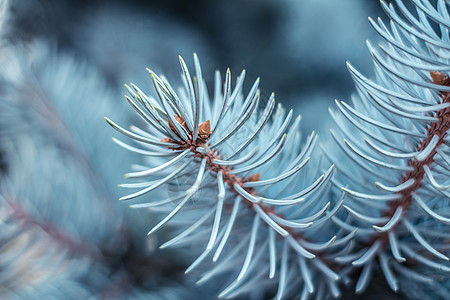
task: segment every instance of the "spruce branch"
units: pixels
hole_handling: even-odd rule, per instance
[[[299,129],[300,116],[291,124],[292,110],[287,115],[281,105],[276,106],[273,93],[263,109],[259,110],[260,96],[258,78],[245,98],[242,92],[245,70],[237,79],[235,88],[231,89],[231,72],[227,69],[223,91],[220,73],[215,74],[214,98],[210,101],[197,56],[194,56],[196,76],[192,77],[184,61],[180,56],[180,62],[183,73],[184,89],[177,94],[166,79],[150,71],[157,98],[150,97],[133,84],[126,87],[131,97],[126,96],[127,101],[147,123],[149,129],[143,130],[131,125],[129,131],[106,117],[107,122],[116,130],[134,140],[138,147],[116,140],[119,145],[131,151],[152,157],[147,160],[148,166],[136,166],[136,171],[128,173],[124,176],[139,181],[121,185],[127,188],[138,188],[137,192],[124,196],[120,200],[130,200],[158,190],[164,186],[177,185],[181,178],[187,183],[180,186],[177,194],[164,199],[130,205],[137,208],[149,208],[167,214],[148,234],[151,234],[170,222],[179,228],[180,234],[160,247],[204,244],[204,250],[185,272],[190,273],[209,257],[216,263],[200,277],[199,284],[223,273],[234,273],[234,280],[220,293],[218,297],[233,297],[257,286],[278,286],[276,298],[281,299],[301,290],[304,296],[317,292],[339,296],[338,281],[340,277],[331,267],[333,254],[343,249],[357,230],[344,234],[330,229],[331,218],[338,212],[343,202],[329,192],[334,165],[321,173],[317,161],[310,162],[318,137],[312,132],[302,149]],[[297,275],[299,269],[303,275],[300,279]]]
[[[403,1],[397,0],[396,4],[402,18],[393,5],[381,0],[381,5],[390,19],[390,28],[380,20],[368,20],[385,41],[378,49],[367,43],[374,62],[375,78],[371,80],[365,77],[349,64],[349,69],[357,87],[357,94],[352,98],[353,106],[336,100],[338,113],[330,111],[340,129],[332,131],[332,137],[342,151],[330,154],[330,159],[337,163],[337,175],[333,180],[349,195],[344,206],[350,216],[351,225],[361,227],[355,239],[359,243],[354,252],[338,259],[362,269],[356,287],[356,293],[363,292],[370,282],[371,273],[379,267],[393,290],[407,292],[409,279],[431,286],[436,290],[444,290],[450,269],[449,260],[448,237],[445,233],[449,224],[449,150],[448,135],[450,124],[449,80],[448,76],[449,64],[448,2],[437,0],[435,7],[427,0],[412,0],[414,11],[407,8]]]

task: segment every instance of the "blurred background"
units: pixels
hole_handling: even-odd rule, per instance
[[[175,87],[181,81],[177,55],[182,55],[191,67],[194,51],[199,55],[205,77],[211,92],[214,71],[230,68],[235,77],[244,67],[247,71],[245,92],[257,77],[261,77],[262,94],[267,98],[274,91],[277,101],[303,115],[304,134],[316,129],[325,137],[329,128],[327,107],[336,99],[348,99],[353,89],[345,64],[347,60],[367,75],[371,74],[371,60],[365,46],[365,39],[375,39],[366,17],[383,16],[377,0],[291,0],[193,1],[21,0],[1,7],[0,131],[0,239],[0,294],[15,299],[197,299],[215,299],[216,295],[212,288],[195,286],[182,272],[192,260],[188,250],[160,251],[156,248],[167,239],[167,230],[147,238],[146,233],[156,221],[148,212],[132,209],[116,200],[127,192],[117,187],[132,164],[142,160],[113,144],[110,137],[116,135],[103,120],[106,115],[124,126],[141,122],[124,100],[124,83],[134,82],[144,91],[152,91],[150,78],[145,67],[164,74]]]
[[[173,82],[180,78],[177,55],[182,55],[189,63],[195,51],[201,59],[206,79],[212,81],[214,70],[225,71],[228,66],[237,75],[244,67],[247,71],[247,86],[259,76],[262,81],[262,88],[267,95],[275,91],[278,101],[304,114],[305,124],[310,121],[303,107],[312,103],[312,108],[326,114],[319,106],[327,107],[336,98],[341,99],[347,97],[352,89],[352,83],[344,62],[349,61],[365,74],[370,74],[371,67],[369,54],[365,46],[365,39],[373,39],[374,33],[366,18],[384,16],[377,0],[284,0],[280,1],[270,0],[212,1],[201,0],[183,1],[176,0],[160,1],[114,1],[97,0],[65,1],[48,0],[44,1],[24,0],[17,4],[14,26],[18,30],[17,37],[27,40],[42,38],[51,41],[60,49],[70,52],[96,66],[112,86],[121,88],[124,82],[133,82],[142,86],[150,83],[145,67],[163,73]],[[327,102],[318,104],[322,100]]]

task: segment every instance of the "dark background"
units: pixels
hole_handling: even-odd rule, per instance
[[[374,18],[383,15],[378,1],[372,0],[288,0],[282,1],[266,0],[218,1],[195,0],[191,1],[105,1],[101,0],[63,1],[52,0],[42,1],[23,0],[16,5],[17,38],[28,40],[40,37],[53,41],[59,49],[73,52],[81,58],[99,66],[112,85],[121,87],[124,82],[131,82],[149,84],[145,70],[146,67],[162,72],[172,81],[177,80],[179,71],[177,55],[181,54],[189,64],[193,52],[198,52],[206,79],[211,83],[215,68],[223,72],[229,66],[235,76],[244,67],[247,71],[247,88],[257,76],[261,76],[261,89],[266,98],[273,91],[277,96],[277,100],[303,114],[305,130],[319,129],[324,124],[314,124],[313,114],[320,114],[322,119],[326,119],[328,106],[333,105],[333,99],[347,99],[352,90],[352,82],[345,65],[347,59],[364,73],[369,75],[371,67],[370,58],[365,46],[365,39],[374,37],[374,33],[367,20],[368,15]]]

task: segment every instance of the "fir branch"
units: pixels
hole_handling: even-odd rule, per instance
[[[273,279],[278,272],[278,284],[272,280],[268,282],[267,287],[278,285],[276,298],[281,299],[298,289],[303,290],[304,296],[329,288],[335,297],[341,295],[336,285],[340,277],[326,264],[331,264],[333,253],[342,249],[355,233],[331,235],[328,222],[338,211],[342,202],[327,198],[333,171],[333,165],[315,180],[310,180],[317,172],[317,161],[308,166],[317,138],[314,133],[310,135],[303,149],[299,148],[300,138],[298,128],[300,117],[288,128],[293,113],[286,114],[279,104],[275,117],[271,118],[275,105],[273,94],[262,111],[258,108],[260,97],[257,78],[246,98],[241,94],[245,71],[238,77],[235,89],[231,90],[231,72],[227,70],[223,93],[221,89],[220,74],[216,73],[214,97],[210,104],[198,59],[194,54],[196,76],[192,79],[184,61],[180,58],[185,90],[176,94],[168,82],[150,71],[157,96],[157,100],[147,95],[134,85],[126,86],[131,96],[128,101],[149,126],[148,132],[132,126],[129,132],[106,117],[107,122],[118,131],[136,141],[141,149],[118,141],[119,145],[134,152],[153,156],[148,162],[151,166],[138,167],[136,172],[128,173],[125,177],[142,179],[136,183],[121,185],[130,188],[141,188],[138,192],[122,197],[121,200],[130,200],[156,190],[161,186],[175,184],[178,179],[187,178],[189,188],[185,190],[180,185],[180,192],[166,200],[137,204],[131,207],[144,207],[168,213],[149,233],[153,233],[170,221],[178,226],[188,226],[179,235],[162,245],[163,247],[204,242],[206,248],[186,271],[190,272],[203,262],[207,256],[211,256],[216,265],[204,274],[199,282],[204,282],[222,273],[235,273],[236,279],[220,293],[218,297],[233,297],[254,287],[258,280],[265,281],[264,277]],[[224,248],[235,249],[218,263]],[[305,277],[299,281],[294,270],[300,270]],[[318,284],[318,276],[322,277],[326,285]],[[164,156],[173,156],[168,161]]]
[[[448,23],[448,3],[438,0],[435,6],[424,0],[413,0],[415,11],[409,11],[402,1],[395,1],[404,19],[397,12],[394,6],[381,1],[382,7],[391,19],[390,30],[379,18],[377,23],[370,19],[371,24],[387,43],[380,45],[381,52],[367,43],[373,58],[376,76],[374,80],[369,80],[349,65],[349,69],[357,86],[357,95],[353,99],[353,107],[344,102],[336,103],[341,114],[331,113],[340,129],[331,133],[347,158],[343,161],[336,152],[329,157],[337,163],[338,172],[335,181],[340,186],[349,185],[342,188],[350,196],[344,206],[350,215],[354,226],[373,227],[356,237],[358,244],[353,253],[340,259],[362,269],[355,291],[362,292],[369,284],[372,271],[379,266],[391,288],[396,291],[402,287],[406,293],[409,279],[435,286],[439,285],[440,277],[431,274],[421,275],[415,269],[428,273],[430,268],[438,272],[449,272],[448,257],[448,237],[436,231],[444,230],[443,223],[448,225],[448,207],[450,195],[446,190],[448,186],[449,169],[444,165],[448,158],[448,133],[450,122],[449,81],[447,73],[450,68],[448,61],[449,46]],[[448,274],[442,274],[443,278],[448,278]],[[437,26],[430,24],[435,21]]]

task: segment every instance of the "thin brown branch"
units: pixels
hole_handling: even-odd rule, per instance
[[[427,136],[421,143],[417,145],[416,150],[420,152],[426,148],[430,143],[433,137],[437,135],[439,139],[436,145],[426,159],[419,161],[415,159],[410,159],[408,165],[414,169],[407,172],[401,177],[401,183],[404,183],[411,179],[414,179],[414,184],[408,188],[398,193],[402,196],[400,198],[389,203],[388,208],[381,214],[386,217],[391,218],[399,207],[403,207],[403,214],[406,214],[412,203],[412,195],[422,186],[422,182],[425,175],[424,166],[430,166],[434,161],[434,157],[436,153],[436,149],[445,142],[445,138],[450,127],[450,107],[448,107],[443,109],[436,111],[436,117],[438,121],[431,123],[427,130]],[[438,72],[430,72],[434,84],[450,86],[450,78],[445,74]],[[441,92],[442,103],[450,103],[450,92]],[[377,237],[372,240],[372,242],[379,239],[386,243],[388,240],[388,236],[387,232],[383,232]]]

